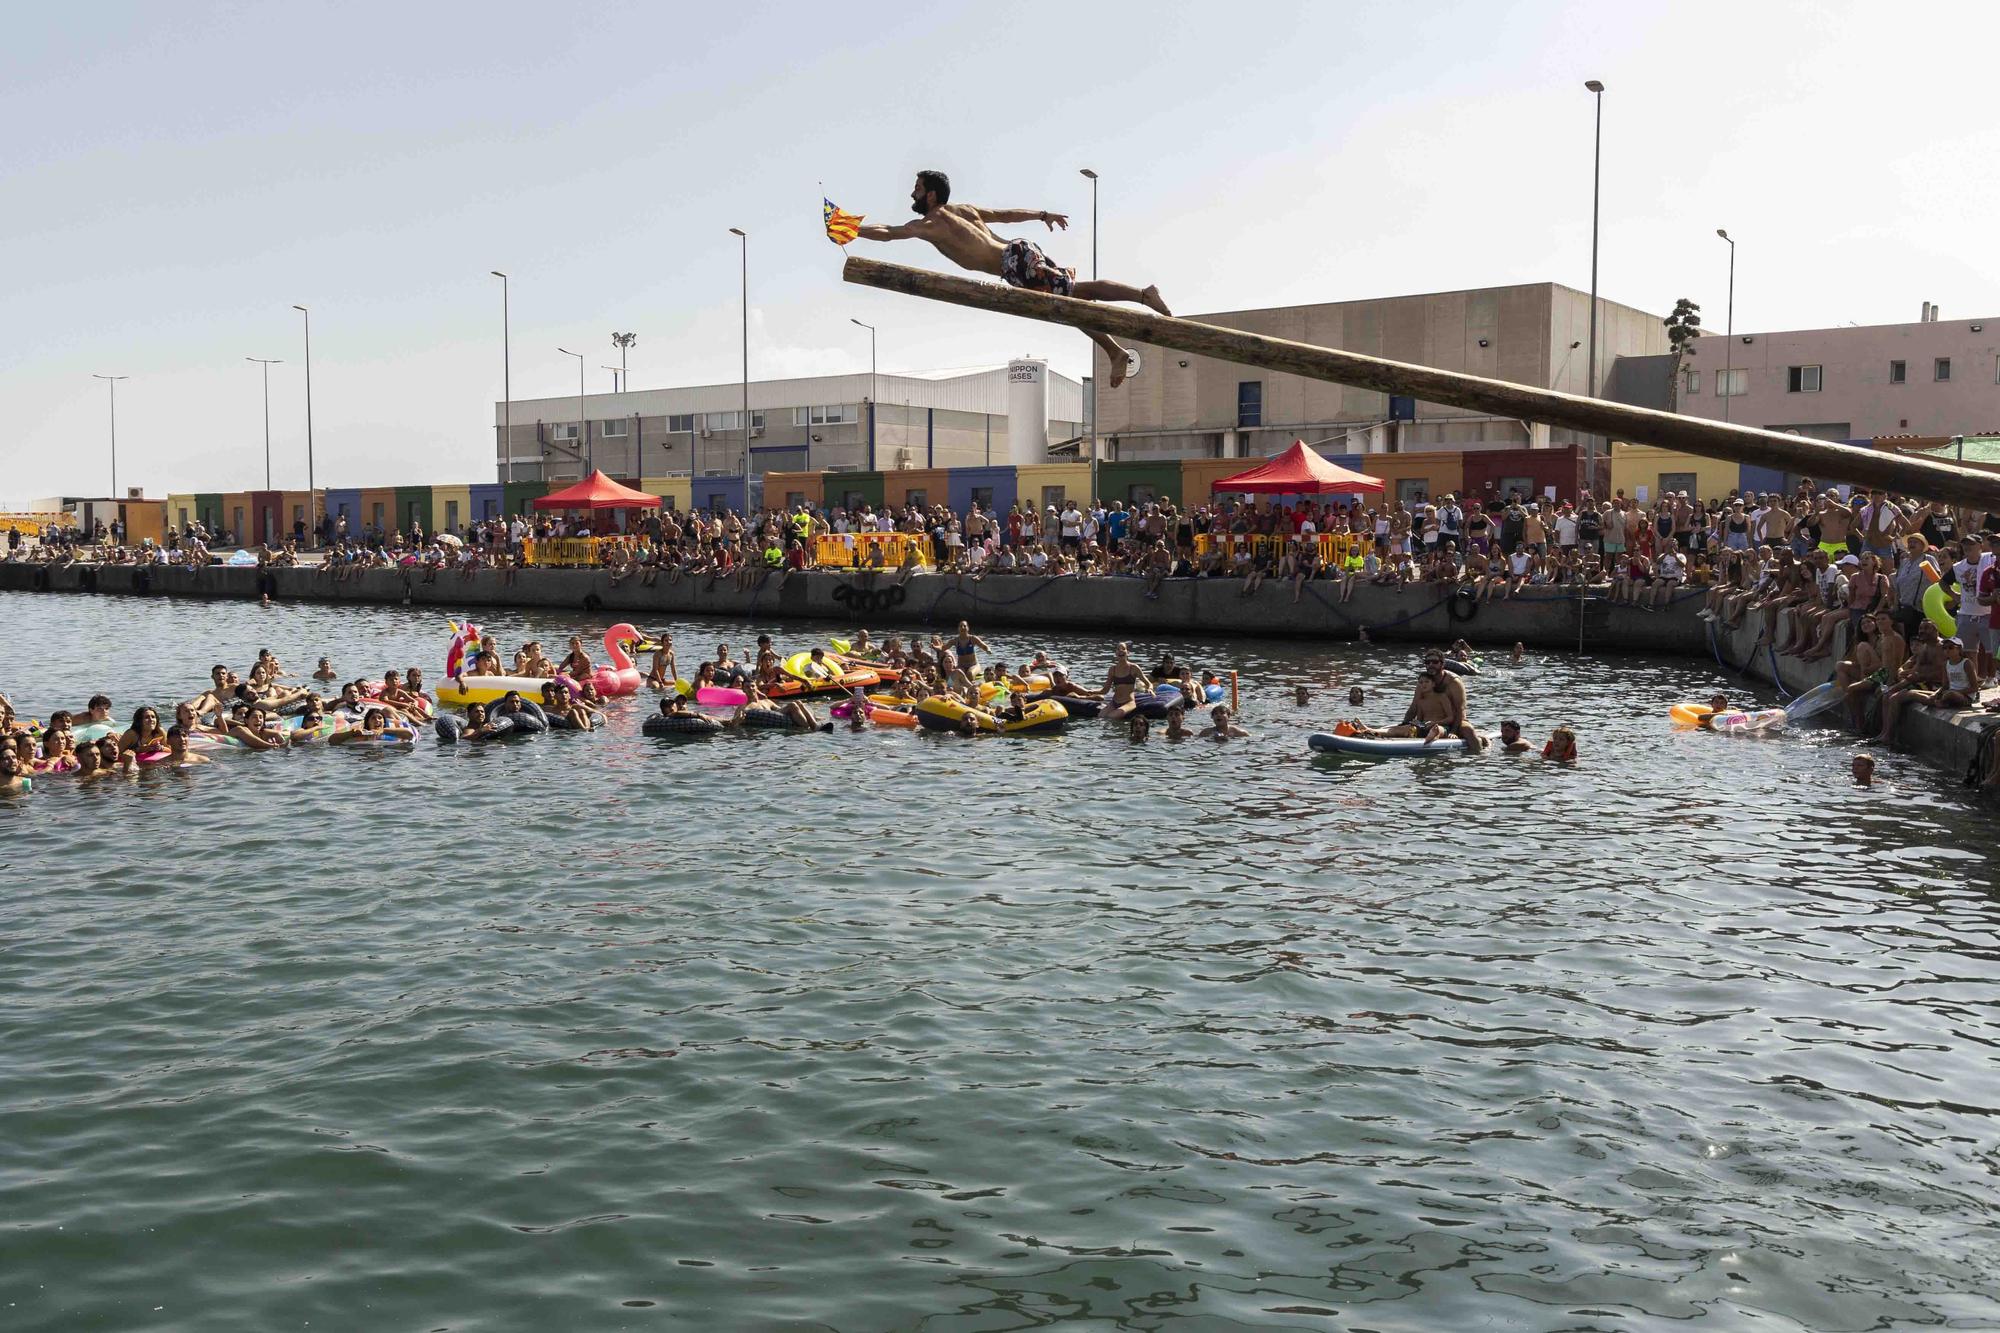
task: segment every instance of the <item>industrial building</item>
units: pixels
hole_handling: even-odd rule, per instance
[[[1535,448],[1580,442],[1566,430],[1285,374],[1140,344],[1143,370],[1117,389],[1108,388],[1106,355],[1096,351],[1097,427],[1105,457],[1116,459],[1232,458],[1274,455],[1300,437],[1332,454]],[[1389,359],[1578,394],[1590,394],[1590,296],[1559,284],[1545,283],[1397,297],[1194,315],[1201,322]],[[1669,349],[1661,316],[1599,299],[1595,391],[1601,393],[1618,358],[1665,353]]]
[[[523,400],[494,404],[496,471],[501,482],[561,482],[578,480],[595,467],[633,484],[674,477],[692,478],[697,490],[729,492],[728,480],[737,483],[730,504],[741,506],[746,447],[752,481],[767,472],[884,471],[1043,463],[1052,444],[1074,443],[1082,431],[1083,386],[1034,359],[1004,365],[900,374],[854,374],[750,382],[747,439],[742,418],[744,387],[735,383]]]

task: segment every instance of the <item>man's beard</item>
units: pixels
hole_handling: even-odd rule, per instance
[[[921,216],[926,216],[929,210],[926,202],[921,200],[914,200],[911,205],[912,211]]]

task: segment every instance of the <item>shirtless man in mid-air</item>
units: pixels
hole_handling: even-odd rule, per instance
[[[919,219],[899,226],[861,225],[856,233],[859,239],[885,242],[904,239],[923,239],[964,269],[1000,277],[1010,286],[1092,301],[1123,301],[1143,304],[1165,317],[1172,314],[1155,285],[1140,288],[1109,281],[1076,281],[1074,270],[1058,267],[1033,243],[1021,238],[1003,242],[988,228],[990,223],[1042,222],[1052,230],[1067,228],[1067,215],[1040,210],[996,209],[950,203],[951,185],[945,173],[926,170],[917,174],[910,204]],[[1128,351],[1107,335],[1092,332],[1087,335],[1108,354],[1110,387],[1117,388],[1128,375]]]

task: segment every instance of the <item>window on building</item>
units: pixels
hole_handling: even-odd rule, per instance
[[[971,491],[970,500],[984,510],[990,511],[993,507],[994,487],[974,487]]]
[[[807,497],[803,491],[787,491],[785,504],[787,509],[795,509],[805,503]]]
[[[853,490],[843,492],[842,507],[851,513],[858,513],[866,502],[866,497],[862,492]]]
[[[1788,367],[1788,392],[1802,392],[1815,393],[1821,391],[1822,367],[1818,365],[1799,365]]]
[[[445,526],[447,531],[456,531],[459,526],[459,503],[454,500],[446,500]]]
[[[1239,382],[1238,392],[1237,423],[1239,427],[1253,427],[1262,425],[1262,393],[1263,385],[1261,381]]]
[[[710,431],[740,430],[742,426],[742,413],[738,411],[706,414],[704,425]],[[761,411],[753,411],[751,415],[751,427],[754,431],[763,429],[765,424],[765,414]]]
[[[927,504],[927,490],[923,488],[913,488],[907,491],[905,504],[913,506],[923,506]]]
[[[1719,370],[1715,375],[1717,396],[1724,397],[1742,396],[1747,394],[1748,370],[1743,368]]]
[[[1053,508],[1060,512],[1066,504],[1066,486],[1043,486],[1042,491],[1042,502],[1045,513],[1048,508]]]
[[[628,419],[606,419],[601,424],[601,432],[603,436],[610,438],[624,437],[629,434],[629,423]]]
[[[690,433],[695,429],[696,417],[692,414],[674,414],[667,417],[667,431],[674,433]]]
[[[1683,393],[1687,396],[1698,396],[1700,391],[1700,371],[1696,369],[1688,369],[1683,371]]]
[[[1398,502],[1405,504],[1417,504],[1426,502],[1428,483],[1426,477],[1398,478],[1396,484]]]
[[[808,425],[856,424],[859,419],[858,406],[844,404],[838,405],[817,406],[797,410],[802,417],[796,424]]]
[[[549,431],[550,440],[558,442],[576,442],[579,438],[579,426],[575,423],[565,423],[550,426]]]
[[[1688,495],[1691,501],[1699,500],[1697,474],[1693,473],[1676,472],[1658,474],[1659,490],[1656,494],[1661,496],[1678,494],[1684,492]]]
[[[1951,378],[1951,358],[1936,358],[1934,362],[1934,380],[1940,382],[1948,382]]]
[[[1903,360],[1890,360],[1889,365],[1889,384],[1905,384],[1907,377],[1907,363]]]

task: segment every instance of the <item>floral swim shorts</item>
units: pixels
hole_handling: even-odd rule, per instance
[[[1002,258],[1001,276],[1009,286],[1067,296],[1073,294],[1075,282],[1075,269],[1057,267],[1036,245],[1024,239],[1017,238],[1008,243]]]

